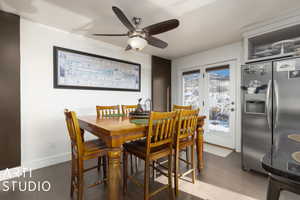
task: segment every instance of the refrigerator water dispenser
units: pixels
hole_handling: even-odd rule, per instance
[[[245,111],[244,112],[248,114],[266,114],[266,99],[265,94],[246,94],[245,99],[245,108],[244,106]]]

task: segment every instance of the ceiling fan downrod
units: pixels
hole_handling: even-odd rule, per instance
[[[137,27],[135,28],[138,28],[142,21],[142,18],[137,17],[133,17],[132,20],[133,24]]]

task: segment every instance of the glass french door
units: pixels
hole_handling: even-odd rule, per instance
[[[204,108],[207,118],[205,135],[204,135],[206,142],[215,144],[231,148],[234,148],[235,142],[234,126],[235,118],[235,106],[233,73],[232,66],[229,64],[218,66],[210,66],[206,67],[205,72],[204,80],[205,90],[205,104]]]
[[[202,67],[198,70],[188,71],[183,73],[183,105],[191,105],[195,108],[200,108],[201,114],[206,115],[207,117],[205,127],[204,138],[206,142],[230,148],[235,149],[235,85],[234,72],[235,62],[229,62],[221,65],[210,65]]]

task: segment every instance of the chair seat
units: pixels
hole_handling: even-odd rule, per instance
[[[96,157],[94,158],[105,155],[107,153],[108,149],[106,145],[103,140],[97,139],[94,140],[92,140],[85,142],[84,141],[85,148],[84,157],[88,157],[86,158],[89,159],[92,157]]]
[[[126,151],[140,158],[145,160],[146,156],[146,139],[141,139],[143,140],[139,140],[128,143],[125,143],[123,146]],[[163,145],[156,147],[151,148],[150,154],[150,158],[151,160],[155,160],[167,156],[165,155],[169,155],[171,152],[170,148],[169,148],[168,144],[164,145]]]

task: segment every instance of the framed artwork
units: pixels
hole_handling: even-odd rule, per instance
[[[139,92],[141,89],[141,66],[140,64],[117,59],[102,56],[78,51],[54,46],[53,48],[54,70],[54,88],[80,89],[101,90],[130,91],[134,91]]]

